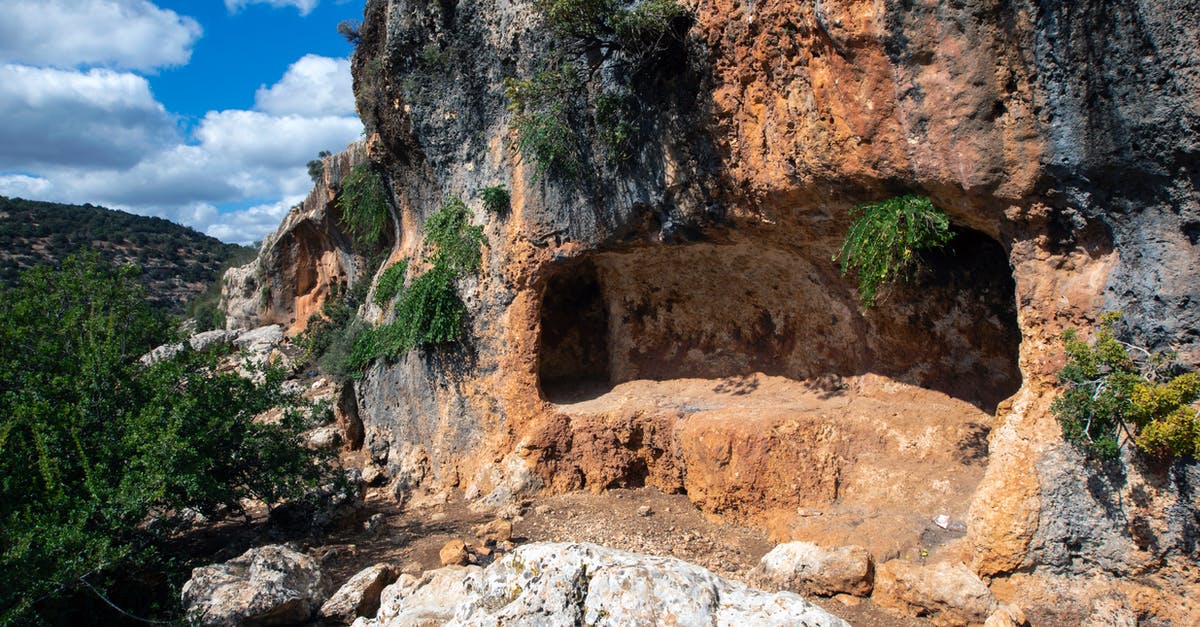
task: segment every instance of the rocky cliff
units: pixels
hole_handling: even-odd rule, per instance
[[[335,282],[355,281],[355,252],[329,206],[339,172],[368,155],[387,172],[395,234],[391,257],[416,259],[422,246],[421,224],[452,194],[468,200],[487,238],[482,272],[457,284],[468,310],[466,339],[377,362],[353,385],[368,452],[394,479],[404,498],[442,498],[458,492],[494,508],[533,491],[648,485],[685,493],[711,514],[766,527],[778,538],[863,543],[883,559],[928,555],[967,562],[1002,597],[1036,589],[1047,606],[1063,595],[1057,577],[1096,573],[1115,592],[1135,615],[1186,621],[1195,595],[1200,471],[1192,461],[1154,468],[1130,456],[1107,470],[1088,465],[1063,440],[1049,407],[1064,358],[1058,336],[1067,327],[1090,328],[1103,310],[1122,309],[1131,334],[1150,348],[1174,347],[1193,364],[1200,362],[1200,287],[1190,276],[1200,256],[1200,14],[1190,2],[820,0],[813,2],[685,0],[648,65],[569,39],[528,2],[369,0],[353,65],[358,106],[371,139],[336,158],[325,182],[285,221],[230,302],[230,315],[300,327]],[[949,214],[958,237],[926,261],[926,270],[865,310],[833,262],[854,205],[906,192],[925,194]],[[571,130],[572,175],[544,170],[520,147],[504,79],[536,76],[563,55],[587,70],[559,104]],[[597,104],[615,93],[626,98],[628,149],[617,159]],[[484,212],[479,192],[502,183],[512,194],[507,212]],[[966,525],[937,531],[926,523],[939,513]],[[359,313],[375,323],[392,315],[369,304]]]

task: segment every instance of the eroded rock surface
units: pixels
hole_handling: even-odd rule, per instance
[[[397,627],[416,624],[475,625],[491,624],[560,625],[592,624],[603,625],[653,624],[706,625],[800,625],[842,627],[848,624],[793,594],[764,592],[721,578],[704,569],[676,559],[652,557],[585,544],[536,544],[525,545],[488,567],[445,568],[423,574],[420,578],[406,575],[383,592],[383,603],[375,620],[360,620],[354,625]]]
[[[327,592],[319,565],[313,558],[281,545],[269,545],[250,550],[228,562],[196,568],[182,589],[182,603],[189,619],[197,624],[226,627],[260,625],[281,625],[301,623],[309,619],[321,604]]]

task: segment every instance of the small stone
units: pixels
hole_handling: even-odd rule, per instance
[[[455,539],[446,543],[439,552],[440,561],[443,566],[454,566],[469,564],[470,556],[465,544],[461,539]]]
[[[540,516],[547,516],[552,512],[552,508],[550,506],[542,504],[535,507],[534,509],[534,513]]]
[[[380,602],[380,594],[383,588],[392,583],[398,575],[389,564],[380,563],[360,571],[338,589],[322,606],[319,613],[323,618],[334,619],[348,623],[360,616],[373,616],[378,609]]]
[[[368,534],[373,534],[379,530],[385,523],[385,516],[381,513],[376,513],[369,518],[363,525],[364,532]]]
[[[513,550],[516,546],[513,542],[509,541],[501,541],[503,542],[498,542],[495,548],[505,552],[509,552]]]
[[[440,522],[446,520],[448,516],[445,512],[436,512],[430,515],[430,521],[436,522]]]
[[[420,561],[413,561],[409,562],[401,569],[401,573],[414,576],[418,576],[424,572],[424,568]]]
[[[378,486],[385,482],[386,474],[382,468],[375,464],[366,464],[362,469],[362,477],[365,484],[371,486]]]
[[[643,517],[648,517],[653,513],[651,508],[647,505],[642,505],[644,506],[639,507],[637,511],[637,515]]]
[[[496,519],[484,525],[477,527],[474,531],[477,538],[485,544],[489,544],[494,545],[500,542],[511,540],[513,529],[512,523],[506,520],[500,519]]]
[[[1028,624],[1025,616],[1021,608],[1015,605],[1009,604],[1001,604],[999,608],[994,612],[988,618],[984,623],[984,627],[1023,627]]]
[[[941,514],[932,519],[935,524],[943,529],[949,529],[951,522],[951,517],[945,514]]]
[[[492,555],[493,551],[492,549],[485,545],[473,548],[474,553],[482,557],[488,557]]]
[[[935,624],[953,626],[982,623],[996,608],[997,602],[987,587],[974,572],[961,563],[918,564],[902,560],[892,560],[881,565],[876,569],[872,601],[877,605],[911,615],[928,615]]]
[[[833,598],[844,606],[849,607],[856,607],[862,603],[863,599],[859,597],[847,594],[836,594]]]

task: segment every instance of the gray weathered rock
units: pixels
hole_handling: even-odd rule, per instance
[[[587,544],[538,543],[525,545],[484,569],[477,567],[450,567],[427,572],[418,578],[405,575],[383,592],[380,610],[375,619],[355,621],[357,627],[426,624],[465,625],[625,625],[648,624],[705,625],[773,625],[844,626],[848,624],[791,593],[768,593],[722,578],[698,566],[677,559],[648,556]]]
[[[234,341],[235,346],[249,352],[253,355],[266,354],[280,342],[284,336],[282,327],[278,325],[267,325],[250,330],[239,335]]]
[[[828,549],[806,542],[792,542],[778,545],[763,557],[753,575],[763,584],[773,588],[791,590],[803,594],[832,595],[842,593],[864,596],[870,594],[873,585],[874,563],[870,553],[860,546],[850,546]]]
[[[373,616],[379,608],[381,591],[388,585],[395,581],[399,573],[388,564],[379,563],[360,571],[338,589],[321,607],[319,615],[324,618],[349,623],[361,616]]]
[[[196,568],[183,587],[181,595],[183,606],[190,620],[202,625],[222,626],[243,625],[264,625],[298,623],[309,619],[324,599],[326,586],[318,564],[313,558],[280,545],[270,545],[252,549],[228,562]]]
[[[192,349],[199,351],[204,350],[216,344],[232,343],[243,331],[241,330],[229,330],[217,329],[196,334],[188,338],[188,342]]]
[[[874,591],[871,598],[876,604],[908,615],[929,616],[938,626],[962,626],[981,623],[996,609],[997,603],[987,586],[964,564],[943,562],[929,565],[918,564],[904,560],[891,560],[880,565],[876,570]]]

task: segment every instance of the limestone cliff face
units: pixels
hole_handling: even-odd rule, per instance
[[[593,134],[589,102],[612,88],[614,67],[603,60],[569,106],[577,126],[581,177],[538,176],[516,150],[502,80],[532,74],[557,44],[528,2],[369,0],[354,64],[359,110],[390,178],[399,225],[394,257],[411,255],[420,247],[420,224],[451,193],[465,197],[488,236],[482,274],[458,287],[470,309],[468,339],[460,345],[412,352],[397,363],[377,363],[356,386],[367,446],[404,488],[435,494],[456,490],[497,505],[522,492],[649,484],[686,492],[711,513],[768,527],[779,537],[818,533],[803,512],[819,508],[836,515],[843,540],[912,532],[914,502],[965,518],[968,535],[953,547],[983,576],[1041,570],[1151,575],[1197,557],[1197,470],[1191,463],[1152,469],[1128,459],[1116,474],[1090,470],[1064,442],[1048,409],[1063,356],[1057,339],[1065,327],[1088,328],[1105,309],[1121,309],[1139,340],[1200,363],[1200,284],[1192,279],[1200,254],[1200,17],[1193,2],[826,0],[811,2],[689,0],[683,39],[633,84],[639,100],[632,159],[614,164]],[[926,193],[950,215],[960,237],[876,309],[863,310],[832,262],[855,204],[904,192]],[[290,261],[324,256],[276,253],[262,272],[294,305],[271,301],[258,316],[297,322],[303,273]],[[512,190],[512,211],[496,216],[479,209],[478,190],[498,183]],[[314,219],[311,240],[349,260],[331,222]]]
[[[372,278],[360,276],[364,260],[353,248],[352,241],[340,221],[340,212],[334,202],[340,182],[354,166],[368,161],[365,141],[358,141],[341,153],[325,158],[322,176],[304,201],[292,209],[276,231],[264,239],[258,258],[249,264],[229,271],[223,279],[222,308],[226,315],[228,329],[253,328],[266,324],[281,324],[291,335],[305,329],[310,316],[318,312],[332,289],[346,289],[358,281]]]

